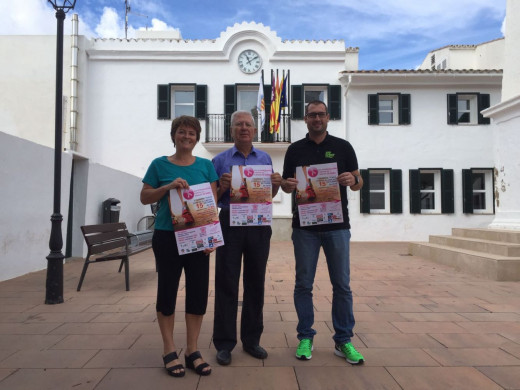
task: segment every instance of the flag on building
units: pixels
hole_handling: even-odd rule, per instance
[[[265,124],[265,106],[264,91],[263,78],[263,74],[262,74],[260,79],[260,83],[259,88],[257,100],[257,108],[261,123],[262,129]]]
[[[276,127],[276,123],[278,116],[278,112],[276,103],[277,101],[277,91],[278,89],[277,84],[278,84],[276,80],[275,79],[273,70],[271,70],[271,97],[270,118],[269,133],[272,133],[271,134],[275,131]]]
[[[278,133],[279,132],[280,122],[282,118],[281,116],[282,112],[282,108],[284,110],[288,107],[287,96],[287,82],[288,74],[284,76],[283,76],[281,82],[280,80],[278,99],[278,115],[276,123],[276,127],[275,131]]]

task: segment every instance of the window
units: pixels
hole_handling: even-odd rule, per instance
[[[406,125],[411,123],[411,101],[410,94],[390,93],[382,93],[378,94],[368,94],[368,123],[371,125]]]
[[[490,94],[470,93],[447,94],[448,113],[447,111],[448,119],[448,124],[459,125],[490,124],[490,118],[484,118],[480,111],[490,107]]]
[[[410,170],[409,184],[410,186],[410,212],[427,214],[454,213],[454,195],[453,170],[443,169],[419,169],[417,170]]]
[[[205,119],[207,108],[207,85],[185,84],[162,84],[157,86],[157,94],[158,98],[157,111],[157,119],[170,119],[175,118],[181,115],[191,115],[201,119]]]
[[[360,198],[361,204],[360,208],[362,213],[384,214],[393,213],[402,213],[402,170],[397,170],[379,168],[381,169],[373,169],[361,170],[361,174],[363,178],[364,184],[362,189]]]
[[[472,169],[466,169],[462,170],[463,188],[463,212],[473,214],[494,214],[494,185],[493,168],[474,168]]]
[[[310,101],[317,100],[323,101],[327,104],[330,117],[331,120],[337,120],[341,119],[341,85],[291,85],[291,105],[292,119],[304,119],[305,107]]]
[[[182,115],[194,116],[195,106],[195,92],[193,86],[177,86],[171,88],[172,113],[172,117],[176,118]]]

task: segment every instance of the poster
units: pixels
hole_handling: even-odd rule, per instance
[[[296,168],[296,179],[299,181],[296,189],[296,202],[298,206],[298,210],[300,222],[300,226],[306,226],[337,223],[343,222],[343,216],[339,184],[337,180],[338,174],[337,163],[329,163],[327,164],[321,164],[305,166],[300,166]]]
[[[194,185],[187,189],[179,189],[170,190],[170,210],[176,238],[178,251],[180,255],[200,251],[202,251],[207,248],[213,248],[224,245],[222,232],[218,216],[217,208],[210,183],[204,183],[202,184]]]
[[[230,226],[267,226],[272,224],[272,187],[271,183],[272,165],[256,165],[240,166],[236,166],[232,166],[231,171],[232,176],[230,192]]]

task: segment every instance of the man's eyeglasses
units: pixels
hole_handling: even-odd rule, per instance
[[[325,118],[327,115],[327,113],[325,112],[311,112],[313,113],[308,113],[307,112],[306,117],[313,119],[317,118],[317,117],[321,118]]]

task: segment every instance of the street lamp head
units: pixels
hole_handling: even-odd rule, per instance
[[[75,7],[76,0],[48,0],[56,11],[60,10],[66,13]]]

